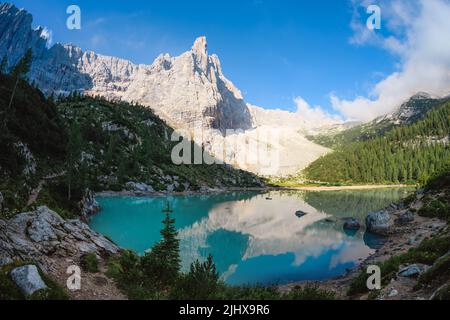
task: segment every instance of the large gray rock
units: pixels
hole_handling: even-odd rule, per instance
[[[117,254],[121,250],[114,244],[103,236],[90,229],[88,225],[78,220],[73,220],[67,221],[63,219],[56,213],[46,207],[40,207],[35,211],[18,214],[8,221],[0,220],[0,260],[8,261],[11,259],[18,259],[32,261],[38,264],[45,273],[54,269],[53,259],[58,258],[66,258],[75,260],[88,251],[100,255]]]
[[[126,185],[127,190],[131,191],[144,192],[154,192],[154,191],[153,187],[148,185],[144,183],[134,182],[127,182]]]
[[[380,211],[371,213],[370,212],[366,218],[366,223],[367,231],[371,233],[386,236],[391,232],[393,226],[393,222],[391,216],[387,211],[382,210]]]
[[[12,270],[10,274],[13,280],[25,296],[30,296],[36,292],[40,290],[46,289],[48,288],[42,279],[40,275],[36,266],[34,265],[24,265],[26,266],[19,267]]]
[[[420,264],[414,264],[401,268],[397,275],[401,277],[408,277],[408,278],[412,277],[416,277],[418,276],[429,268],[428,266]]]

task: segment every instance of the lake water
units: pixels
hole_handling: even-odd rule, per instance
[[[364,228],[355,233],[344,232],[342,219],[346,217],[354,217],[363,223],[366,213],[381,209],[407,195],[410,190],[402,189],[378,189],[358,191],[325,191],[321,192],[299,191],[274,191],[265,193],[241,192],[207,195],[155,197],[144,198],[136,197],[97,197],[98,201],[102,207],[102,211],[92,218],[90,225],[93,229],[107,236],[124,248],[130,249],[142,254],[160,240],[161,221],[165,215],[161,212],[168,200],[175,211],[173,213],[181,242],[180,247],[183,269],[188,270],[190,264],[197,259],[202,260],[212,253],[218,270],[225,282],[231,285],[252,284],[281,284],[305,280],[323,280],[341,275],[367,257],[382,243],[383,239],[364,232]],[[300,218],[295,214],[299,209],[307,214]]]

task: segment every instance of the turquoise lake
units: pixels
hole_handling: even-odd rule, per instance
[[[240,192],[206,195],[172,196],[162,197],[97,197],[98,201],[102,207],[102,211],[91,219],[90,226],[95,230],[109,237],[123,248],[130,249],[142,254],[160,240],[163,215],[162,210],[168,201],[174,209],[174,215],[181,243],[180,247],[183,269],[188,270],[191,263],[197,259],[202,260],[212,253],[218,270],[225,282],[231,285],[254,284],[279,284],[307,280],[323,280],[341,275],[364,259],[383,243],[383,239],[364,232],[364,226],[360,231],[351,233],[343,230],[343,217],[354,217],[363,223],[367,213],[380,209],[406,196],[410,190],[404,189],[378,189],[358,191],[273,191],[265,193],[247,192]],[[307,214],[300,218],[295,214],[299,209]]]

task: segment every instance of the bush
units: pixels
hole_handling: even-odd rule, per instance
[[[335,293],[330,291],[321,289],[315,286],[307,285],[305,288],[297,287],[287,295],[282,297],[284,298],[282,299],[297,300],[335,300]]]
[[[99,272],[99,262],[97,257],[95,253],[90,253],[83,255],[81,258],[81,267],[82,267],[84,271],[91,273],[95,273]]]
[[[420,209],[418,213],[419,215],[431,218],[437,218],[442,219],[448,221],[450,221],[450,206],[447,204],[437,199],[435,199],[430,202]]]
[[[450,284],[447,284],[442,287],[441,287],[433,298],[433,300],[446,300],[446,301],[450,300]]]
[[[172,293],[171,298],[176,299],[183,299],[202,300],[215,299],[217,295],[217,291],[219,287],[219,275],[217,272],[211,255],[210,254],[205,262],[201,263],[198,260],[192,264],[189,273],[180,277]]]
[[[448,280],[450,277],[450,252],[437,260],[433,266],[419,277],[419,285],[422,286],[430,284],[435,281],[440,282],[443,280]]]

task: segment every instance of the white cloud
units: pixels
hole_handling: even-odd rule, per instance
[[[297,107],[296,113],[305,121],[312,124],[318,124],[323,125],[336,123],[341,121],[340,117],[330,115],[323,110],[320,106],[313,107],[309,104],[301,97],[295,97],[294,101]]]
[[[343,100],[333,93],[331,100],[333,107],[346,118],[368,121],[376,117],[390,112],[411,96],[420,91],[424,91],[437,96],[450,94],[450,0],[406,0],[380,1],[380,6],[382,10],[382,28],[386,28],[392,35],[384,37],[379,33],[368,30],[365,26],[365,20],[358,12],[367,4],[366,0],[361,1],[353,0],[355,8],[353,19],[351,25],[355,35],[349,41],[354,44],[359,45],[369,44],[381,46],[399,58],[399,70],[388,76],[373,87],[367,97],[359,96],[352,100]]]

